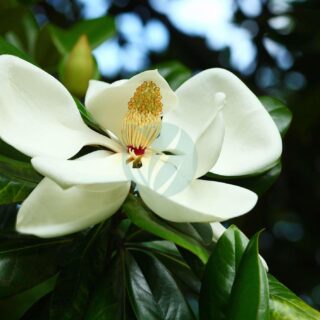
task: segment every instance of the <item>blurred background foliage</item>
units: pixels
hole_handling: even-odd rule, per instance
[[[246,216],[236,219],[235,223],[249,236],[262,228],[267,228],[261,237],[261,252],[268,262],[272,274],[284,283],[314,307],[320,308],[320,234],[319,230],[320,174],[320,24],[320,2],[316,0],[295,1],[283,0],[149,0],[64,0],[0,0],[0,35],[7,41],[31,56],[38,65],[60,78],[76,96],[82,97],[86,86],[85,78],[81,89],[72,87],[69,75],[76,69],[83,70],[78,79],[81,83],[81,76],[112,81],[129,76],[144,69],[158,66],[167,78],[174,74],[175,88],[193,73],[212,67],[224,67],[234,72],[258,95],[271,95],[285,102],[293,113],[293,122],[284,142],[283,167],[281,176],[273,187],[262,196],[256,208]]]

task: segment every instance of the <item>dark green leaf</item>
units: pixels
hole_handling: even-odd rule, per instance
[[[31,57],[30,57],[26,54],[18,49],[14,46],[5,41],[1,36],[0,38],[0,55],[3,54],[8,54],[16,56],[21,58],[29,62],[33,63],[33,61]]]
[[[156,65],[156,66],[159,70],[160,74],[167,80],[173,90],[175,90],[183,83],[191,77],[191,71],[185,66],[184,65],[177,61],[169,61]]]
[[[58,278],[56,287],[53,293],[50,314],[50,319],[64,320],[69,319],[78,319],[82,317],[86,310],[89,297],[96,282],[105,267],[109,232],[109,222],[99,224],[92,229],[82,241],[73,256],[73,258],[61,271]]]
[[[50,291],[49,293],[45,295],[34,304],[28,310],[23,316],[20,320],[39,320],[48,319],[49,315],[49,310],[52,294]]]
[[[1,234],[5,233],[9,233],[13,231],[15,226],[16,218],[17,213],[18,209],[16,204],[11,204],[9,205],[1,205],[0,208],[0,232]]]
[[[17,295],[11,297],[6,299],[0,300],[1,319],[6,320],[20,320],[21,318],[30,307],[44,296],[53,290],[56,280],[55,276],[48,279],[34,287]]]
[[[111,264],[107,268],[107,270],[100,279],[92,296],[92,298],[85,317],[86,320],[127,320],[136,319],[132,316],[132,312],[127,298],[126,281],[126,276],[125,255],[123,251],[120,251],[117,256],[115,256]]]
[[[164,220],[158,217],[149,210],[143,207],[142,202],[136,197],[132,195],[129,195],[123,207],[124,212],[126,213],[133,223],[139,227],[164,239],[171,241],[180,246],[192,252],[197,256],[198,256],[203,263],[206,263],[209,255],[208,252],[202,244],[191,236],[185,233],[181,230],[179,230],[170,225]]]
[[[0,204],[12,203],[17,202],[24,200],[40,181],[41,177],[33,168],[29,163],[14,160],[0,155]]]
[[[209,319],[222,320],[227,319],[228,304],[236,274],[238,267],[239,267],[242,255],[248,243],[248,239],[246,237],[239,229],[234,226],[230,226],[219,239],[212,254],[207,264],[202,282],[202,285],[200,299],[200,319],[205,320]]]
[[[205,269],[205,265],[199,258],[189,251],[184,249],[180,247],[178,247],[178,249],[185,262],[186,262],[193,272],[198,278],[202,278]]]
[[[197,295],[200,293],[200,281],[191,270],[190,268],[183,259],[181,255],[175,246],[171,242],[167,241],[152,241],[154,242],[143,243],[142,246],[148,248],[151,253],[159,259],[174,276],[175,280],[187,287]]]
[[[291,123],[292,119],[292,114],[290,110],[284,105],[284,103],[277,99],[272,97],[264,96],[259,98],[273,119],[277,126],[282,137],[284,137]]]
[[[2,155],[12,159],[27,162],[29,162],[31,158],[25,155],[10,145],[6,143],[2,140],[0,138],[0,155]]]
[[[195,317],[187,303],[184,296],[172,275],[169,271],[155,256],[148,252],[135,251],[133,255],[139,266],[145,280],[151,292],[153,298],[161,314],[161,319],[166,320],[193,320]],[[135,296],[131,298],[139,300],[133,305],[140,304],[144,304],[143,291],[140,290],[140,284],[136,291],[134,289]],[[143,307],[140,311],[141,306],[137,306],[139,310],[136,313],[142,312],[138,319],[143,319]],[[131,284],[137,286],[137,281],[130,279],[133,284]],[[148,298],[146,303],[149,303]]]
[[[38,34],[35,44],[34,52],[34,56],[36,61],[39,66],[49,72],[56,72],[61,58],[61,54],[58,51],[53,41],[51,34],[51,30],[49,25],[47,25],[42,28]]]
[[[145,252],[148,254],[152,253],[157,259],[161,261],[170,272],[174,278],[182,293],[184,294],[185,298],[192,309],[195,316],[198,320],[199,306],[199,302],[198,304],[201,283],[199,278],[192,272],[190,268],[183,259],[180,254],[176,247],[171,242],[167,241],[154,241],[138,244],[138,250],[144,250],[144,247],[150,250]]]
[[[135,260],[130,254],[131,253],[126,253],[127,277],[127,282],[128,294],[130,299],[131,305],[138,320],[163,320],[163,316],[161,311],[156,302],[153,296],[150,288],[139,266]]]
[[[259,232],[251,239],[244,252],[238,269],[237,271],[230,298],[228,317],[229,320],[269,320],[269,291],[267,274],[264,266],[263,266],[258,253],[258,246]]]
[[[114,286],[114,282],[118,283],[118,278],[111,277],[107,274],[104,275],[108,277],[103,277],[99,279],[99,283],[97,288],[94,293],[87,311],[85,319],[90,320],[124,320],[127,318],[123,318],[121,310],[126,307],[121,304],[121,300],[118,301]],[[123,284],[121,283],[121,286],[116,289],[123,291]]]
[[[56,46],[60,53],[64,55],[70,52],[80,37],[82,35],[87,34],[91,48],[93,49],[114,35],[115,31],[115,26],[113,18],[109,17],[103,17],[90,20],[85,20],[81,21],[74,25],[69,29],[65,30],[53,25],[50,26],[52,38]]]
[[[279,176],[281,172],[282,168],[281,162],[278,162],[275,166],[263,173],[255,176],[249,177],[242,179],[238,179],[234,180],[235,184],[243,187],[253,191],[259,195],[261,195],[264,193],[275,183]]]
[[[269,280],[270,300],[270,320],[320,320],[320,313],[308,305],[272,276],[268,275]]]
[[[1,0],[0,3],[0,10],[1,10],[13,7],[17,5],[17,0]]]
[[[39,28],[35,19],[33,15],[30,10],[25,7],[21,6],[17,6],[4,10],[0,10],[0,35],[4,36],[6,40],[22,51],[29,52],[27,53],[32,54],[33,52],[35,42]]]
[[[208,245],[210,245],[212,241],[213,234],[211,225],[208,223],[192,223],[192,225],[196,230],[201,237],[204,243]]]
[[[1,298],[10,296],[19,293],[36,285],[56,273],[59,260],[59,254],[62,247],[70,243],[71,239],[61,239],[43,240],[35,238],[15,237],[2,237],[0,243],[0,296]]]

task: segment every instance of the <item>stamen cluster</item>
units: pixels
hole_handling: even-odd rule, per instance
[[[135,155],[141,157],[144,155],[145,151],[159,135],[161,128],[162,107],[163,107],[160,89],[153,81],[144,81],[141,85],[137,87],[133,95],[128,102],[128,111],[125,116],[122,128],[122,141],[127,147],[129,153],[133,156]]]

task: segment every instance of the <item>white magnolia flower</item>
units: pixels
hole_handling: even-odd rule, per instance
[[[19,210],[16,227],[19,232],[37,235],[41,237],[53,237],[75,232],[108,218],[119,209],[127,196],[132,180],[136,183],[137,189],[146,205],[162,218],[177,222],[219,222],[247,213],[255,205],[257,197],[253,192],[230,184],[198,179],[209,171],[221,175],[237,176],[250,174],[265,170],[274,164],[281,155],[282,145],[280,136],[274,123],[257,98],[238,78],[228,71],[220,69],[211,69],[200,73],[184,83],[176,92],[172,91],[167,83],[156,70],[143,72],[127,80],[123,80],[110,84],[92,80],[84,104],[98,124],[109,134],[109,138],[92,130],[83,122],[73,99],[64,87],[50,75],[33,65],[13,56],[1,55],[0,60],[0,138],[32,158],[33,167],[45,177],[24,202]],[[99,150],[79,158],[75,157],[81,148],[88,145],[101,146]]]

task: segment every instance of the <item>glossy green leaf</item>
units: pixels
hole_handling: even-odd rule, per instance
[[[260,259],[258,251],[258,245],[259,233],[252,238],[247,246],[245,251],[242,256],[239,267],[237,271],[230,298],[229,303],[228,315],[227,319],[232,320],[269,320],[269,290],[267,274],[265,269]]]
[[[0,204],[12,203],[17,202],[24,200],[40,181],[41,177],[33,168],[30,163],[14,160],[0,155]]]
[[[126,257],[124,252],[119,250],[117,255],[113,258],[112,262],[108,265],[107,270],[100,279],[92,296],[85,318],[87,320],[131,320],[135,319],[132,315],[132,313],[127,295],[126,270],[125,259]]]
[[[5,41],[1,36],[0,39],[0,55],[3,54],[8,54],[16,56],[21,58],[29,62],[33,63],[33,59],[25,53],[14,46]]]
[[[183,83],[191,77],[191,71],[185,66],[179,62],[177,61],[169,61],[157,65],[155,66],[159,71],[162,76],[167,80],[173,90],[175,90]]]
[[[218,320],[223,320],[227,319],[228,306],[233,284],[235,279],[237,270],[239,267],[242,256],[248,243],[248,239],[246,237],[239,229],[234,226],[230,226],[219,239],[212,254],[207,264],[203,278],[200,299],[200,319],[203,320],[211,319]]]
[[[141,269],[135,260],[130,253],[126,253],[127,279],[127,283],[128,293],[132,307],[136,316],[137,320],[142,320],[146,319],[151,320],[163,320],[163,316],[161,311],[156,302],[153,296],[150,288],[143,274]]]
[[[195,319],[193,314],[184,297],[171,274],[161,262],[152,255],[148,253],[144,254],[134,250],[134,256],[127,252],[126,254],[127,276],[127,285],[130,301],[136,317],[138,320],[142,320],[146,319],[151,320],[164,320]]]
[[[174,278],[175,282],[176,282],[192,310],[196,318],[199,319],[199,298],[201,283],[200,278],[198,278],[185,261],[182,257],[180,253],[181,248],[177,249],[178,248],[168,241],[154,241],[140,244],[139,250],[143,250],[142,247],[146,247],[150,250],[145,253],[149,254],[152,253],[170,272]]]
[[[92,297],[90,304],[86,313],[85,319],[92,320],[119,320],[126,319],[126,317],[121,315],[124,308],[126,307],[120,303],[125,301],[116,298],[118,297],[120,291],[123,295],[123,284],[118,282],[122,277],[116,276],[112,271],[112,276],[111,278],[109,272],[99,279],[99,283]],[[117,289],[119,291],[116,293]],[[114,285],[117,284],[117,287]]]
[[[210,224],[211,223],[192,223],[193,228],[194,228],[201,237],[203,242],[207,245],[209,245],[212,243],[212,239],[213,235],[212,228]]]
[[[273,276],[269,275],[270,305],[270,320],[320,320],[320,313],[308,305],[282,284],[276,279]]]
[[[0,299],[0,303],[1,319],[6,320],[18,320],[22,319],[22,317],[30,307],[47,294],[53,290],[56,280],[56,276],[53,276],[34,287],[19,294],[6,299]],[[34,318],[31,320],[35,320]]]
[[[77,249],[73,254],[71,260],[61,271],[58,278],[56,287],[53,293],[50,314],[50,320],[57,319],[61,320],[74,319],[80,319],[86,311],[89,297],[96,282],[104,269],[106,262],[107,247],[109,234],[109,222],[98,225],[92,229],[82,241]]]
[[[19,293],[34,286],[55,274],[58,267],[60,250],[72,241],[69,239],[59,239],[45,240],[27,237],[12,237],[1,237],[0,242],[0,298],[11,296]]]
[[[164,220],[160,218],[154,214],[149,210],[143,206],[142,202],[136,197],[132,195],[129,195],[125,203],[124,202],[123,210],[131,220],[135,224],[142,229],[143,229],[164,239],[171,241],[180,246],[194,253],[203,263],[207,262],[209,255],[207,250],[202,243],[187,233],[184,233],[181,229],[179,230],[172,225],[174,224],[169,224]]]
[[[277,126],[282,137],[284,137],[288,130],[292,120],[292,114],[290,110],[286,107],[284,103],[277,99],[272,97],[264,96],[259,98],[273,119]]]
[[[182,285],[188,288],[197,295],[200,293],[200,287],[201,285],[200,280],[192,271],[188,265],[183,259],[180,253],[176,247],[171,242],[167,241],[154,241],[141,244],[142,247],[149,249],[149,252],[153,254],[159,260],[163,263],[170,272],[174,275],[175,281],[179,281],[180,288]]]
[[[138,265],[149,288],[160,314],[160,319],[167,320],[194,320],[195,317],[188,304],[184,296],[172,275],[166,267],[155,256],[148,252],[135,251],[131,251]],[[143,290],[140,285],[142,283],[136,283],[140,280],[130,279],[129,280],[135,288],[132,289],[135,295],[130,298],[136,300],[133,304],[136,309],[136,314],[139,314],[138,319],[145,319],[144,316],[143,310],[145,306],[140,306],[145,303]],[[146,304],[150,304],[149,297],[146,300]],[[132,275],[137,276],[136,272]]]
[[[203,275],[205,270],[205,264],[195,255],[191,252],[180,247],[178,247],[178,249],[180,253],[184,260],[193,272],[198,278],[202,278]]]
[[[94,49],[105,41],[113,36],[115,32],[115,26],[113,18],[109,17],[102,17],[98,18],[89,20],[83,20],[77,23],[70,28],[65,30],[53,25],[50,25],[50,29],[53,40],[57,48],[62,55],[66,54],[70,52],[82,34],[87,34],[91,48]]]

